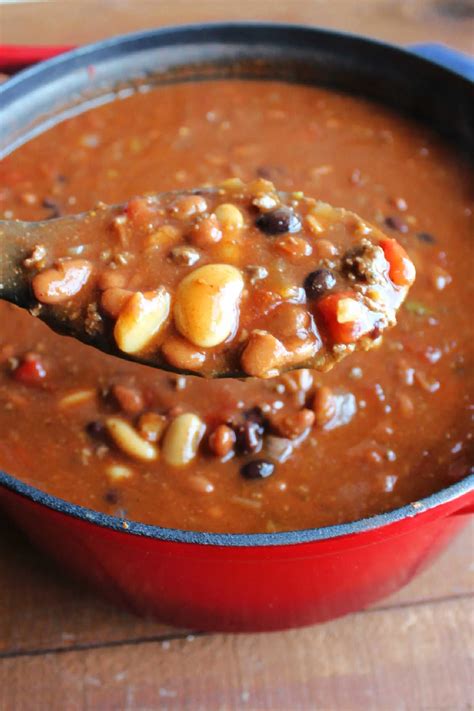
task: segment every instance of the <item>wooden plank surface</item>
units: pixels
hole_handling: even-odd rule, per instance
[[[260,635],[201,635],[195,631],[179,631],[155,622],[139,619],[113,608],[74,583],[32,549],[19,532],[0,519],[0,711],[85,711],[177,709],[212,711],[234,709],[297,711],[373,711],[454,711],[474,708],[472,680],[474,649],[473,598],[474,588],[474,525],[470,525],[439,560],[404,589],[367,611],[324,625],[295,631]],[[399,43],[441,41],[466,51],[474,51],[474,3],[470,0],[293,0],[277,3],[272,0],[215,0],[133,1],[65,0],[53,3],[25,3],[0,6],[0,42],[81,44],[115,33],[172,23],[226,19],[266,19],[317,24],[371,35]]]
[[[232,636],[216,635],[163,642],[87,649],[4,660],[0,668],[0,683],[4,709],[31,711],[42,708],[52,711],[163,709],[187,709],[194,711],[225,709],[270,709],[274,711],[308,711],[312,709],[347,709],[365,711],[438,709],[456,710],[469,709],[469,690],[472,677],[472,629],[469,624],[472,607],[467,599],[434,602],[411,608],[376,610],[313,628],[283,633]]]
[[[317,25],[373,36],[397,43],[424,42],[444,42],[468,52],[474,50],[474,14],[472,0],[280,0],[239,0],[235,3],[228,0],[123,0],[119,1],[89,0],[63,0],[59,2],[42,2],[0,6],[1,32],[2,42],[17,42],[75,44],[93,41],[117,33],[129,32],[156,26],[184,23],[226,20],[268,20]],[[87,7],[87,22],[84,18]]]

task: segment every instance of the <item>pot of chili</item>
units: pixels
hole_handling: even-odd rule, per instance
[[[0,464],[11,473],[0,472],[0,504],[7,515],[26,531],[33,542],[121,607],[183,627],[234,631],[278,629],[324,621],[361,608],[403,586],[450,542],[474,507],[472,445],[462,393],[471,383],[464,352],[451,364],[461,381],[447,380],[446,410],[457,395],[460,409],[453,429],[440,417],[442,432],[434,430],[431,446],[423,449],[424,467],[413,467],[412,482],[399,497],[386,500],[398,480],[390,467],[398,459],[394,450],[370,439],[397,436],[401,449],[409,452],[419,408],[420,434],[430,401],[399,397],[399,410],[393,416],[373,358],[367,368],[352,365],[345,374],[358,382],[357,411],[378,407],[391,421],[366,420],[354,430],[344,429],[354,414],[356,400],[335,395],[333,415],[325,420],[320,393],[302,395],[307,410],[312,408],[321,429],[304,458],[294,459],[296,480],[307,468],[324,489],[324,466],[336,481],[327,500],[317,498],[308,483],[297,488],[301,505],[285,503],[284,492],[291,484],[291,464],[278,485],[282,517],[278,524],[263,515],[265,492],[256,488],[245,498],[236,484],[229,505],[223,500],[209,509],[179,496],[179,482],[171,500],[163,489],[163,510],[172,501],[181,506],[181,520],[176,512],[136,513],[132,497],[122,509],[119,480],[130,468],[118,464],[103,504],[98,503],[87,472],[94,468],[81,449],[87,469],[76,469],[71,441],[64,438],[63,415],[49,419],[49,441],[45,439],[37,407],[53,408],[54,381],[42,383],[47,374],[40,357],[20,357],[1,339],[4,368],[23,389],[41,383],[35,407],[24,391],[9,393],[7,411],[14,411],[21,437],[29,436],[20,418],[27,420],[32,443],[39,433],[35,454],[18,445],[10,420],[1,421]],[[110,101],[110,107],[135,94],[146,95],[153,83],[173,86],[245,78],[249,90],[239,80],[226,95],[234,104],[233,120],[245,123],[246,105],[267,100],[270,140],[287,135],[300,161],[308,143],[343,129],[342,114],[356,111],[347,138],[353,147],[369,137],[389,147],[404,137],[405,128],[396,136],[379,126],[358,124],[356,104],[335,105],[322,93],[311,106],[324,116],[324,130],[309,121],[304,139],[292,137],[290,119],[278,102],[274,81],[293,82],[368,97],[427,125],[469,153],[474,145],[473,86],[461,73],[397,48],[360,37],[290,25],[244,23],[167,28],[110,39],[78,49],[20,73],[2,87],[3,123],[0,151],[6,156],[35,137],[47,136],[50,127],[91,108],[95,128],[102,122],[95,108]],[[247,486],[263,486],[275,468],[272,458],[285,463],[280,439],[296,451],[298,438],[274,437],[268,459],[241,460]],[[374,354],[377,359],[387,358],[387,368],[397,367],[405,384],[436,394],[441,383],[388,356],[388,349]],[[402,235],[416,231],[403,196],[388,196],[395,213],[384,217],[386,227]],[[235,170],[236,157],[259,153],[258,135],[250,144],[226,143],[230,165],[213,155],[203,169]],[[265,427],[254,406],[248,410],[252,428],[234,422],[235,441],[244,431],[243,455],[248,456],[252,438],[265,448],[259,429]],[[392,344],[436,364],[444,353],[407,335]],[[428,317],[428,325],[414,321],[421,334],[438,322],[428,305],[408,301],[408,318]],[[360,154],[362,169],[355,165],[347,180],[355,190],[364,185],[371,168]],[[259,169],[263,176],[285,183],[285,166],[277,156],[273,164]],[[339,428],[343,434],[334,444],[331,461],[318,460],[318,448],[325,453],[324,437]],[[215,131],[232,136],[232,122],[209,111],[205,117]],[[449,284],[451,273],[436,263],[430,277],[440,292]],[[320,182],[334,170],[328,162],[312,169],[313,189],[326,190]],[[184,123],[178,128],[177,150],[193,152],[187,141],[191,128]],[[138,407],[126,387],[112,391],[124,409]],[[211,480],[194,476],[194,498],[215,489]],[[15,174],[15,152],[8,159],[6,189],[15,192]],[[91,130],[75,159],[81,174],[81,154],[101,139]],[[208,389],[211,411],[228,408],[228,400]],[[356,475],[369,461],[378,492]],[[235,471],[226,453],[217,467],[219,476]],[[83,479],[84,492],[81,496],[66,471],[69,456],[75,481]],[[422,230],[416,233],[419,244],[432,245],[437,238]],[[23,189],[20,198],[24,205],[35,204],[35,192]],[[276,406],[271,426],[277,429],[287,427]],[[436,445],[447,429],[450,457]],[[47,467],[56,425],[59,444]],[[433,149],[442,169],[447,160],[439,147]],[[336,458],[335,449],[350,449],[350,459]],[[101,442],[93,452],[108,457],[107,447]],[[57,211],[59,202],[50,198],[44,209]],[[425,159],[432,146],[421,145],[418,155]],[[100,423],[94,422],[92,437],[102,437]],[[311,469],[309,456],[318,462],[320,474]],[[289,93],[284,98],[304,102],[304,97]],[[418,471],[423,472],[423,483],[412,483]],[[289,124],[275,132],[272,121]],[[111,182],[117,176],[110,164],[107,168]],[[414,418],[409,424],[399,425],[400,417]],[[408,176],[412,156],[404,156]],[[68,397],[67,406],[85,401]],[[419,200],[436,201],[436,192]],[[390,149],[383,154],[390,170]],[[143,471],[143,492],[150,477]],[[76,377],[78,365],[64,376]],[[27,419],[30,405],[37,419]],[[428,485],[431,469],[437,482]],[[141,150],[131,141],[130,152]],[[74,155],[76,144],[65,148]],[[191,514],[183,513],[187,501]]]

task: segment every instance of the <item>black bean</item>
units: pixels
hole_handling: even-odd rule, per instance
[[[420,232],[416,234],[416,237],[421,241],[425,243],[432,244],[434,244],[436,241],[435,237],[431,234],[426,232]]]
[[[320,268],[308,274],[304,282],[304,287],[308,299],[315,299],[320,297],[333,289],[336,284],[336,279],[332,271],[326,268]]]
[[[301,222],[298,216],[289,207],[281,207],[269,212],[261,214],[256,221],[256,226],[263,232],[268,235],[277,235],[285,233],[295,233],[301,231]]]
[[[87,433],[92,437],[101,437],[104,432],[104,426],[101,422],[97,421],[92,421],[87,424],[85,428]]]
[[[275,465],[271,462],[264,459],[257,459],[249,462],[242,466],[240,471],[243,476],[248,479],[260,479],[269,477],[274,473]]]
[[[119,500],[119,495],[117,491],[112,489],[107,491],[104,495],[104,500],[108,503],[113,504],[117,504]]]
[[[261,408],[257,405],[243,412],[243,417],[244,415],[245,420],[259,423],[260,425],[264,426],[265,422],[266,422],[266,418]]]
[[[235,430],[237,440],[236,443],[237,450],[242,454],[249,454],[258,452],[262,449],[264,428],[261,423],[254,421],[248,421],[243,424],[237,426]]]
[[[395,215],[396,216],[389,216],[385,218],[385,225],[391,229],[403,233],[407,233],[409,229],[407,224],[399,217]]]
[[[49,209],[53,209],[58,204],[52,198],[46,197],[42,200],[42,206]]]
[[[50,210],[51,212],[47,219],[53,219],[62,216],[63,212],[61,208],[57,202],[53,198],[45,197],[42,202],[42,206]]]

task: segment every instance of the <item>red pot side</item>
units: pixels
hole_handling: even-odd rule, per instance
[[[0,504],[5,511],[27,534],[33,543],[48,553],[63,567],[117,605],[139,615],[150,616],[172,625],[195,629],[233,632],[275,630],[323,622],[363,608],[400,588],[439,554],[467,522],[466,514],[474,508],[474,492],[468,492],[453,500],[418,513],[393,523],[347,535],[293,545],[235,547],[173,542],[114,530],[64,514],[36,503],[7,489],[1,489]]]

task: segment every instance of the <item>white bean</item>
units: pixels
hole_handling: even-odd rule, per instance
[[[117,464],[109,464],[106,469],[106,473],[109,478],[114,481],[118,481],[130,478],[133,476],[133,471],[128,467],[123,465]]]
[[[128,299],[120,313],[114,328],[114,336],[119,349],[127,353],[137,353],[144,349],[158,333],[164,325],[169,315],[171,299],[169,293],[162,287],[154,292],[137,292]]]
[[[164,460],[169,464],[173,466],[183,466],[191,462],[195,458],[201,440],[205,432],[205,426],[202,420],[196,415],[192,413],[186,413],[176,417],[167,430],[164,437],[162,447],[162,452]]]
[[[238,322],[238,306],[244,283],[241,273],[237,268],[227,264],[210,264],[198,268],[186,276],[178,286],[174,311],[174,316],[176,325],[181,334],[195,345],[203,347],[213,347],[225,341],[236,329]]]
[[[106,419],[105,424],[107,431],[114,442],[123,452],[137,460],[149,461],[157,459],[158,455],[158,451],[157,447],[141,437],[136,431],[127,421],[117,417],[110,417]]]
[[[96,389],[82,389],[84,390],[77,389],[70,392],[66,394],[59,400],[58,405],[61,408],[67,408],[76,406],[93,401],[96,397]]]

